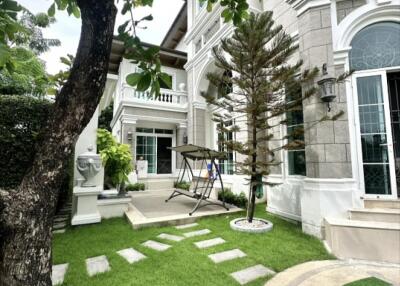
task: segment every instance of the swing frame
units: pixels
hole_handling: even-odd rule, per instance
[[[171,194],[168,199],[165,200],[166,203],[173,198],[183,195],[198,200],[194,207],[189,213],[190,216],[199,209],[205,206],[212,205],[217,205],[222,207],[229,211],[229,208],[226,206],[224,194],[224,187],[219,166],[215,161],[228,158],[225,153],[215,151],[211,149],[190,144],[168,148],[181,154],[183,158],[177,180],[176,179],[176,184],[183,182],[186,171],[191,178],[192,183],[196,179],[193,190],[187,190],[176,188],[174,190]],[[215,180],[219,179],[222,193],[222,202],[213,200],[209,198],[214,186]],[[201,173],[205,163],[207,169],[207,160],[209,160],[211,165],[211,170],[215,168],[216,174],[214,175],[209,172],[207,178],[201,177]],[[193,170],[188,160],[189,159],[193,160],[194,165],[201,159],[201,165],[198,176],[194,176]],[[199,184],[201,181],[201,187]]]

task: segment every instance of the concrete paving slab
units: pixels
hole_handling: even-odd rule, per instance
[[[151,240],[149,240],[141,244],[144,246],[150,248],[157,251],[164,251],[170,248],[171,246],[172,245],[165,244]]]
[[[264,277],[268,275],[272,275],[276,273],[272,270],[262,265],[257,265],[250,267],[230,274],[240,285],[244,285],[250,282],[259,278]]]
[[[106,272],[110,270],[109,262],[108,261],[106,256],[104,255],[96,257],[86,259],[86,265],[87,271],[90,277],[94,276],[94,275]]]
[[[159,238],[173,241],[177,242],[181,241],[186,238],[181,236],[168,234],[164,233],[161,233],[161,234],[157,236]]]
[[[217,238],[212,239],[196,242],[194,243],[196,247],[202,249],[214,246],[225,243],[226,241],[223,239],[219,237]]]
[[[59,285],[63,283],[65,275],[68,269],[68,263],[64,264],[54,265],[52,267],[52,285]]]
[[[230,250],[217,253],[208,255],[209,258],[215,263],[220,263],[222,262],[231,260],[244,257],[247,256],[246,254],[239,249],[232,249],[234,250]]]
[[[137,262],[145,258],[146,258],[146,256],[132,248],[129,248],[118,251],[117,250],[117,254],[121,256],[130,264]]]
[[[197,224],[199,223],[191,223],[189,224],[179,225],[174,228],[179,229],[184,229],[191,228],[199,225]]]
[[[208,229],[204,229],[195,231],[189,232],[187,232],[183,234],[186,237],[193,237],[197,236],[204,235],[211,233],[212,232]]]

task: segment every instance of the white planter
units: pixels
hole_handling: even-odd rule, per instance
[[[273,224],[269,221],[264,219],[258,218],[253,218],[253,223],[251,224],[246,223],[242,224],[239,223],[242,222],[247,222],[247,218],[243,217],[242,218],[238,218],[231,221],[230,223],[230,227],[234,230],[243,232],[254,233],[263,233],[272,230],[273,226]]]

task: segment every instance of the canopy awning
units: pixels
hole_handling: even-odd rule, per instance
[[[227,159],[227,154],[223,152],[220,152],[207,148],[191,144],[186,144],[188,145],[183,145],[169,148],[172,150],[181,153],[182,156],[195,160],[200,159]]]

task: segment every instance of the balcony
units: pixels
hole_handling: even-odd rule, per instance
[[[150,96],[150,91],[141,92],[132,87],[128,85],[124,84],[121,88],[121,101],[128,103],[137,103],[141,105],[148,106],[150,105],[157,109],[157,107],[162,107],[182,109],[182,108],[186,109],[188,101],[186,91],[180,91],[165,89],[160,89],[160,94],[157,98],[154,94]]]

